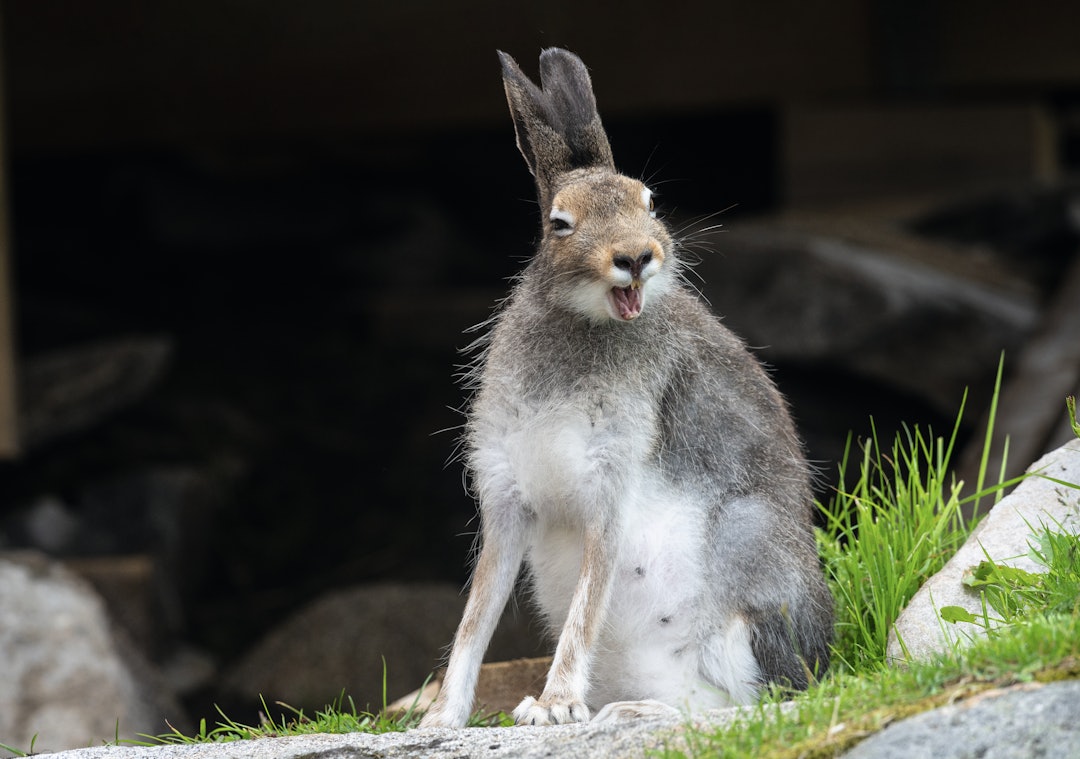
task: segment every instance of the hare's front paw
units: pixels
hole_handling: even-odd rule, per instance
[[[417,727],[423,728],[444,727],[454,727],[444,714],[430,711],[424,715]]]
[[[542,696],[540,701],[532,697],[526,697],[512,713],[518,725],[542,725],[575,723],[589,721],[590,717],[589,709],[582,701],[569,699],[565,700],[552,699],[548,700]]]
[[[425,713],[418,726],[422,728],[447,727],[462,727],[466,724],[469,714],[460,714],[437,703],[436,703]]]

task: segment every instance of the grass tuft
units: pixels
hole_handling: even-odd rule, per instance
[[[935,437],[931,429],[904,426],[887,448],[882,445],[872,419],[870,437],[854,449],[850,435],[840,465],[838,490],[828,502],[818,504],[825,525],[817,534],[818,546],[837,605],[836,638],[833,649],[834,668],[853,673],[872,671],[884,665],[889,633],[902,610],[926,580],[935,574],[965,541],[976,521],[965,519],[963,505],[992,497],[998,501],[1005,490],[1020,481],[1022,477],[1003,482],[1004,460],[995,485],[984,486],[1004,365],[1003,356],[997,374],[987,429],[983,441],[976,493],[962,498],[964,483],[954,480],[952,461],[967,399],[965,392],[949,438]],[[856,472],[851,471],[854,456]],[[1007,458],[1007,439],[1003,459]]]
[[[352,698],[342,691],[334,702],[308,716],[302,710],[278,701],[279,713],[275,720],[263,697],[259,724],[255,726],[238,722],[228,717],[219,707],[215,707],[220,719],[211,728],[205,719],[200,720],[198,731],[189,736],[171,725],[169,732],[159,735],[139,735],[140,740],[116,741],[129,745],[150,746],[168,744],[219,743],[243,740],[324,733],[329,734],[402,732],[417,726],[423,714],[418,707],[419,696],[405,711],[393,713],[387,709],[386,668],[384,661],[382,692],[382,709],[375,713],[359,709]],[[512,724],[512,719],[501,713],[476,712],[470,719],[468,726],[475,727]]]
[[[857,475],[850,487],[847,468],[851,447],[850,439],[840,471],[841,487],[826,506],[819,505],[825,524],[818,532],[818,545],[837,604],[836,638],[833,654],[835,665],[849,672],[861,672],[884,663],[889,632],[898,615],[924,581],[937,572],[964,541],[969,531],[960,507],[959,486],[950,480],[949,464],[959,424],[959,416],[948,442],[916,427],[902,430],[887,450],[882,448],[875,427],[869,440],[862,446]]]

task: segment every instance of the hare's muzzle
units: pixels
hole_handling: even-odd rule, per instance
[[[636,318],[641,313],[642,305],[641,289],[639,283],[636,279],[629,287],[615,287],[611,289],[610,296],[616,312],[621,319],[628,321]]]
[[[623,286],[617,285],[611,288],[609,296],[615,312],[621,319],[629,321],[640,315],[643,303],[642,290],[644,283],[655,271],[656,267],[650,266],[656,258],[650,248],[645,248],[640,254],[633,256],[618,254],[613,256],[612,263],[618,274],[624,278],[629,274],[630,284]]]

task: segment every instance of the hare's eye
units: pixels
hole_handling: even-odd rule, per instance
[[[559,237],[570,235],[574,230],[574,225],[575,219],[570,213],[555,208],[551,213],[549,219],[551,226],[552,233]]]
[[[656,218],[656,207],[654,197],[652,191],[647,188],[642,190],[641,198],[643,203],[652,218]]]

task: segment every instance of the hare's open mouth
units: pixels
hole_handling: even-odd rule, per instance
[[[642,307],[642,292],[640,287],[631,286],[624,287],[615,287],[610,290],[609,295],[615,311],[621,319],[629,321],[640,315]]]

